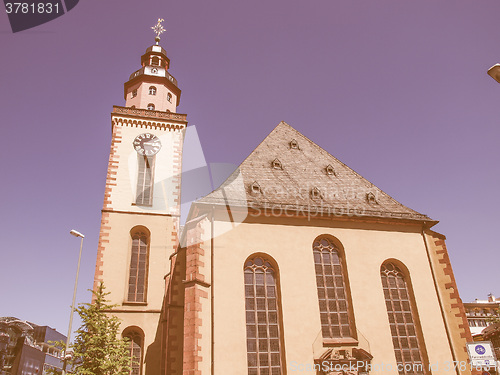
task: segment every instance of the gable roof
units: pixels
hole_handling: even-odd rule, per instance
[[[203,198],[199,199],[196,203],[273,210],[273,213],[282,212],[303,212],[327,215],[359,217],[375,217],[422,221],[438,223],[425,215],[406,207],[381,190],[286,123],[282,121],[242,163],[221,186]]]

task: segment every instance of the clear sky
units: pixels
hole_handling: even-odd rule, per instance
[[[77,301],[88,302],[93,278],[111,132],[110,117],[112,105],[124,105],[123,84],[140,65],[140,55],[155,41],[151,28],[161,16],[167,30],[161,42],[171,60],[171,72],[178,80],[182,95],[179,111],[188,114],[189,123],[196,126],[208,162],[239,164],[282,119],[402,203],[441,222],[433,229],[446,235],[449,252],[462,300],[484,299],[490,291],[500,297],[498,244],[500,201],[499,187],[500,85],[486,74],[487,69],[500,60],[500,2],[496,0],[327,0],[298,1],[294,0],[238,1],[83,0],[67,14],[51,22],[13,35],[4,12],[0,12],[0,110],[1,137],[0,316],[14,316],[41,324],[46,324],[66,333],[80,240],[69,235],[72,228],[86,234]]]

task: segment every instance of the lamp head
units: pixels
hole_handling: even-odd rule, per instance
[[[75,230],[71,230],[70,233],[72,235],[76,237],[84,238],[85,236],[79,232]]]

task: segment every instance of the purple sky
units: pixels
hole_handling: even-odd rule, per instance
[[[93,277],[110,140],[110,112],[113,105],[123,105],[123,84],[140,65],[140,55],[155,41],[151,28],[159,17],[166,19],[162,43],[171,61],[171,70],[183,92],[179,112],[187,113],[190,125],[196,125],[208,162],[239,164],[282,119],[402,203],[441,222],[434,229],[445,234],[462,300],[484,299],[489,292],[500,295],[498,270],[499,192],[500,86],[485,73],[489,67],[500,60],[500,2],[496,0],[421,0],[235,1],[83,0],[69,13],[52,22],[12,35],[5,12],[0,13],[0,91],[2,139],[0,150],[2,163],[1,205],[0,316],[16,316],[66,332],[78,252],[79,240],[68,234],[73,227],[86,235],[77,301],[88,302]]]

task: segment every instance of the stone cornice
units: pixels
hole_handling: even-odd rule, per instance
[[[143,109],[131,108],[127,107],[113,106],[113,112],[111,113],[112,123],[113,126],[117,125],[135,127],[154,129],[177,130],[183,130],[187,125],[187,114],[182,114],[170,112],[155,111]]]

